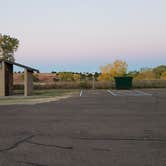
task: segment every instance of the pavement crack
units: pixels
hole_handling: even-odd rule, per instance
[[[26,137],[18,141],[14,144],[7,148],[3,149],[0,150],[0,152],[3,152],[12,150],[16,148],[21,144],[34,137],[34,135],[33,135]]]
[[[71,146],[61,146],[57,145],[45,144],[35,142],[31,141],[26,141],[27,143],[39,146],[52,147],[58,148],[61,149],[71,150],[74,148]]]
[[[103,140],[114,141],[130,141],[145,142],[166,142],[166,139],[151,138],[108,138],[110,137],[106,138],[108,137],[103,138],[95,137],[81,137],[77,138],[74,139],[86,140],[88,140],[92,141],[90,140],[94,141],[92,140],[96,141],[100,140],[98,141],[102,140],[101,141]]]

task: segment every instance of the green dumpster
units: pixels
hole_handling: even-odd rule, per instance
[[[115,77],[116,90],[117,89],[131,89],[132,87],[132,83],[133,77]]]

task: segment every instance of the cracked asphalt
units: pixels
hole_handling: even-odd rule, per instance
[[[113,90],[113,94],[121,94],[115,96],[105,90],[83,90],[81,96],[78,94],[70,98],[48,103],[32,105],[20,105],[0,106],[0,166],[166,166],[166,89],[151,89],[142,91],[141,95],[137,96],[134,91],[130,92]],[[153,95],[142,95],[147,93]]]

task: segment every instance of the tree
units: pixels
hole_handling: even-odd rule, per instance
[[[92,80],[93,78],[93,74],[91,73],[87,73],[87,76],[88,80]]]
[[[110,80],[117,76],[122,76],[126,75],[127,71],[127,68],[128,66],[126,62],[121,60],[115,60],[113,64],[109,64],[105,66],[100,67],[101,73],[100,77],[99,75],[99,80],[104,79],[104,80],[108,80],[108,79]]]
[[[135,78],[135,79],[140,80],[152,80],[156,79],[155,73],[151,70],[145,70],[147,71],[140,72]]]
[[[160,78],[162,74],[162,73],[166,71],[166,66],[165,65],[161,65],[153,69],[153,71],[155,74],[157,79],[161,79]]]
[[[15,61],[14,56],[14,52],[16,52],[18,48],[19,44],[19,40],[15,38],[11,37],[7,35],[0,35],[0,52],[1,56],[0,54],[0,59],[6,60],[14,62]]]
[[[60,80],[65,81],[72,81],[73,79],[73,74],[70,72],[62,72],[58,73],[58,78],[59,76]]]
[[[81,78],[80,74],[74,73],[73,76],[74,81],[79,81]]]
[[[94,75],[95,80],[97,80],[101,73],[95,72]]]
[[[165,80],[166,80],[166,71],[164,71],[161,75],[160,79]]]
[[[111,78],[109,73],[101,73],[103,74],[99,75],[98,80],[101,81],[111,81],[113,79]]]
[[[131,71],[129,72],[128,72],[127,76],[129,76],[134,78],[140,73],[137,71]]]

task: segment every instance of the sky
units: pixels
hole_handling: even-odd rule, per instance
[[[15,54],[16,61],[40,69],[41,72],[62,71],[90,72],[99,71],[99,67],[111,63],[117,59],[125,60],[128,64],[129,70],[137,70],[143,67],[153,67],[162,64],[166,64],[166,0],[0,0],[0,33],[9,35],[18,38],[20,42],[19,50]]]

